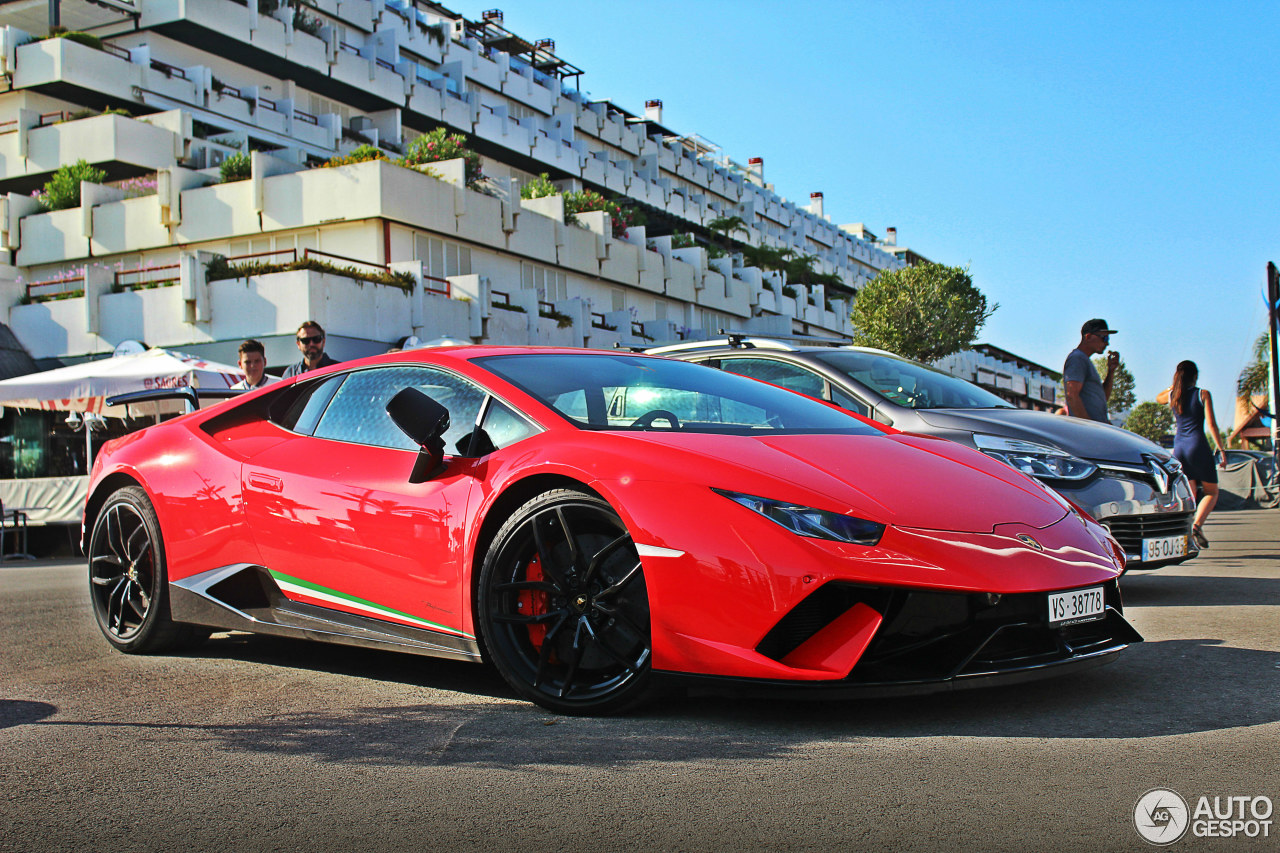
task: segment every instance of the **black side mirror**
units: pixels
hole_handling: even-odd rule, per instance
[[[386,411],[396,425],[421,449],[409,478],[410,483],[422,483],[436,476],[444,470],[444,444],[442,436],[450,425],[449,410],[416,388],[406,387],[397,393],[387,404]]]

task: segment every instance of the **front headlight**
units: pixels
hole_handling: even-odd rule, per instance
[[[986,454],[1030,476],[1044,479],[1078,481],[1092,476],[1097,470],[1097,465],[1074,456],[1054,446],[1024,440],[981,434],[974,434],[975,445]]]
[[[877,544],[884,532],[886,525],[866,520],[783,501],[779,501],[720,489],[712,489],[717,493],[802,536],[870,546]]]

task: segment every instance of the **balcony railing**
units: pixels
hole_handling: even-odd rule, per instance
[[[128,290],[147,289],[177,284],[180,278],[177,272],[180,268],[179,263],[150,267],[142,267],[129,270],[118,270],[113,275],[113,289],[117,292]]]
[[[176,77],[185,80],[189,79],[184,69],[158,60],[152,59],[150,62],[150,67],[163,73],[169,78]]]
[[[452,291],[451,284],[447,279],[431,276],[423,276],[424,289],[429,292],[450,297]]]
[[[84,290],[84,273],[81,273],[44,281],[27,283],[26,288],[27,299],[33,300],[52,297],[82,295]],[[80,285],[77,287],[68,286],[76,283]]]
[[[309,248],[303,250],[304,259],[314,256],[326,259],[331,259],[344,262],[348,264],[371,267],[385,273],[390,273],[389,265],[365,261]]]

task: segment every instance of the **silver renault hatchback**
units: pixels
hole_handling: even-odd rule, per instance
[[[1106,424],[1015,407],[978,386],[940,370],[879,350],[858,347],[795,344],[785,340],[736,336],[656,347],[646,352],[700,363],[761,380],[830,402],[903,431],[934,435],[966,444],[1043,481],[1107,527],[1126,552],[1129,569],[1149,569],[1182,562],[1199,553],[1190,533],[1196,503],[1188,479],[1168,450],[1123,429]]]

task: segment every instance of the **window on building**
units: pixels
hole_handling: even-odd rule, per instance
[[[535,264],[521,263],[521,281],[523,289],[535,289],[543,300],[552,302],[569,298],[566,274],[562,271],[544,267]]]
[[[427,275],[442,279],[449,276],[468,275],[472,274],[471,248],[423,234],[415,234],[414,243],[414,260],[422,261]]]

